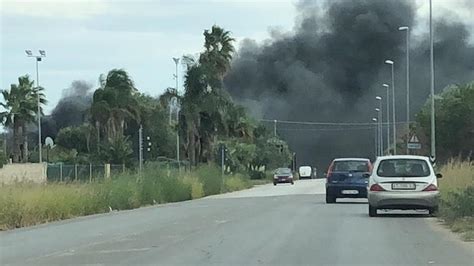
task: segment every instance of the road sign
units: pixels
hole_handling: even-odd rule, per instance
[[[420,143],[418,138],[414,133],[410,138],[408,144],[407,143],[408,149],[421,149],[421,143]]]
[[[408,143],[408,149],[421,149],[421,144],[419,143]]]

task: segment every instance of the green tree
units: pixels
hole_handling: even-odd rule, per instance
[[[101,132],[104,132],[106,139],[115,139],[122,136],[127,123],[131,121],[140,121],[140,115],[137,106],[139,106],[134,96],[137,94],[137,90],[127,72],[121,69],[113,69],[108,74],[101,88],[97,89],[94,94],[91,109],[92,120],[97,126],[101,128]]]
[[[214,25],[210,30],[204,30],[205,41],[204,45],[205,49],[201,54],[198,61],[188,57],[183,58],[188,67],[185,77],[185,85],[186,91],[182,101],[184,118],[186,131],[186,151],[192,164],[199,162],[211,162],[214,153],[213,148],[216,141],[216,136],[224,127],[224,115],[229,105],[232,105],[230,98],[222,87],[222,79],[229,67],[234,49],[233,44],[234,39],[230,37],[230,33],[226,31],[218,26]]]
[[[80,126],[73,126],[62,128],[58,133],[56,137],[56,144],[67,149],[75,149],[81,153],[90,153],[92,149],[91,147],[93,144],[90,139],[96,138],[94,128],[88,124],[85,124]]]
[[[448,87],[441,93],[435,97],[435,104],[436,110],[435,114],[436,128],[436,146],[438,159],[442,161],[454,156],[458,156],[467,157],[471,156],[474,151],[474,83],[458,85]],[[423,147],[429,147],[430,129],[430,101],[429,99],[417,116],[418,127],[424,140]],[[427,148],[424,152],[428,153]]]
[[[101,156],[104,161],[114,164],[122,164],[131,165],[131,157],[133,153],[130,142],[128,137],[122,136],[117,136],[109,141],[101,150]]]
[[[34,87],[34,81],[30,80],[28,75],[18,77],[18,84],[12,84],[9,90],[2,90],[2,94],[4,102],[0,103],[2,107],[7,111],[0,112],[0,118],[3,125],[13,129],[14,140],[13,151],[13,162],[26,161],[27,159],[26,149],[21,149],[24,138],[25,130],[27,124],[35,121],[38,107],[38,96],[40,101],[40,107],[42,113],[42,107],[46,102],[46,100],[43,92],[43,88],[39,87]]]

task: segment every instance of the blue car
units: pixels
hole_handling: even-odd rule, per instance
[[[361,158],[339,158],[333,160],[328,169],[326,176],[326,203],[335,203],[337,198],[367,198],[367,186],[369,177],[372,170],[372,165],[369,159]]]

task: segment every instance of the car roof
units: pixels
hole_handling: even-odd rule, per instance
[[[412,155],[390,155],[388,156],[381,156],[377,158],[377,160],[394,159],[417,159],[422,160],[429,161],[429,157],[424,156]]]
[[[365,158],[337,158],[332,161],[370,161],[369,159]]]

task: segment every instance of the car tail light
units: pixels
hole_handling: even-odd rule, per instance
[[[331,162],[331,163],[327,171],[326,177],[328,180],[326,181],[329,181],[329,177],[331,176],[334,162]]]
[[[437,191],[438,189],[436,185],[432,184],[431,184],[422,191]]]
[[[370,187],[370,191],[378,192],[379,191],[385,191],[385,189],[378,184],[374,184]]]

